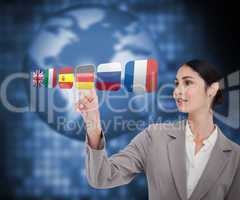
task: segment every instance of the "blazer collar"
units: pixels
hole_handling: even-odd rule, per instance
[[[176,123],[172,124],[173,128],[171,127],[168,129],[167,134],[171,137],[171,141],[168,144],[168,153],[170,169],[172,173],[176,188],[177,191],[179,195],[182,200],[186,200],[187,198],[187,191],[186,182],[187,184],[186,174],[185,145],[185,124],[186,122],[187,121],[183,120]]]
[[[176,122],[169,125],[168,124],[169,128],[167,134],[170,136],[175,138],[180,136],[180,137],[184,136],[186,124],[186,119],[182,120]]]
[[[229,154],[232,150],[232,146],[230,141],[224,136],[221,130],[217,126],[218,130],[218,138],[215,145],[213,149],[210,157],[202,175],[197,185],[190,198],[190,200],[200,200],[211,188],[217,182],[217,178],[221,175],[228,162],[230,157]]]
[[[169,158],[170,166],[177,190],[182,200],[187,200],[187,188],[186,163],[185,140],[185,132],[186,120],[182,120],[170,125],[174,127],[167,130],[167,134],[173,139],[168,143],[168,154]],[[194,200],[201,199],[202,196],[207,193],[216,180],[219,176],[226,165],[229,157],[227,153],[232,151],[232,147],[231,143],[223,134],[219,127],[216,124],[218,131],[218,137],[206,167],[197,185],[190,198],[190,200]]]
[[[167,132],[168,135],[174,138],[180,137],[184,137],[185,139],[185,132],[186,124],[187,120],[185,119],[176,122],[170,125],[173,126],[173,127],[174,128]],[[218,143],[218,144],[222,150],[223,151],[230,151],[232,150],[232,146],[230,141],[226,138],[221,130],[217,124],[216,123],[216,127],[218,132],[218,138],[216,143]]]

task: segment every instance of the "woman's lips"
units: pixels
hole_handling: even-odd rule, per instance
[[[177,104],[181,106],[182,105],[187,102],[187,100],[181,99],[177,99]]]

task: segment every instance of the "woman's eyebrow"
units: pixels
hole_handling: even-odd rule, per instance
[[[185,76],[181,78],[184,79],[189,79],[187,78],[191,79],[195,79],[193,77],[189,76]],[[175,81],[179,80],[177,79],[176,77]]]

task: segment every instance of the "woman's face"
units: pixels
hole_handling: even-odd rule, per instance
[[[173,96],[175,99],[178,109],[180,112],[191,113],[204,109],[208,109],[210,108],[210,104],[211,102],[206,92],[205,87],[205,83],[203,79],[201,78],[199,74],[186,65],[183,65],[178,69],[175,81],[175,88],[173,94]]]

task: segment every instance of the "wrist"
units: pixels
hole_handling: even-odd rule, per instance
[[[96,135],[100,136],[102,131],[102,129],[100,123],[90,123],[92,124],[87,124],[86,127],[87,133],[90,135]]]

